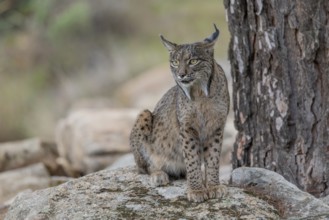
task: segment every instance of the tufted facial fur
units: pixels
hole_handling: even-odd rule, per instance
[[[166,93],[157,104],[153,112],[145,110],[138,116],[130,136],[130,145],[133,151],[139,173],[145,173],[150,174],[151,183],[158,187],[169,183],[169,178],[187,177],[187,197],[189,201],[200,202],[210,198],[221,198],[226,192],[225,187],[219,184],[219,163],[224,129],[229,107],[229,98],[226,78],[222,69],[213,58],[214,46],[219,34],[218,30],[215,25],[215,31],[211,36],[200,42],[179,45],[171,42],[160,36],[163,43],[169,52],[171,72],[177,84]],[[204,162],[205,175],[202,174],[201,166]]]

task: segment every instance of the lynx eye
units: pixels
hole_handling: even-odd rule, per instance
[[[179,65],[179,61],[177,60],[173,60],[172,62],[171,60],[171,65],[175,67],[177,67]]]
[[[200,60],[195,59],[191,59],[189,62],[190,65],[195,65],[200,62],[198,61]]]

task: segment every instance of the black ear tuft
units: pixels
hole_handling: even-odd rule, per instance
[[[210,54],[213,54],[214,44],[215,46],[216,41],[218,38],[220,32],[214,23],[215,32],[210,36],[203,40],[205,41],[201,42],[202,47],[207,50]]]
[[[172,51],[176,49],[177,45],[176,44],[171,42],[167,40],[160,34],[160,39],[161,37],[162,42],[164,45],[168,50],[168,51]]]
[[[212,42],[217,40],[218,37],[220,32],[216,25],[214,23],[215,32],[210,36],[204,39],[204,42],[208,43],[212,43]]]

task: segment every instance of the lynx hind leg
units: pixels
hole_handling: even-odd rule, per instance
[[[227,194],[227,190],[226,186],[220,184],[219,175],[220,159],[223,137],[223,129],[219,128],[221,129],[217,129],[213,136],[204,147],[204,159],[205,163],[206,179],[206,186],[208,193],[209,198],[221,198]]]
[[[152,114],[149,110],[145,110],[139,114],[131,132],[130,137],[130,146],[133,151],[135,161],[138,168],[139,173],[147,173],[148,167],[146,151],[145,146],[146,143],[150,137],[152,130]]]

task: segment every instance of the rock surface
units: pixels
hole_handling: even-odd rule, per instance
[[[203,203],[194,203],[188,202],[185,195],[186,181],[180,180],[171,182],[168,186],[155,188],[149,184],[149,176],[137,174],[134,167],[128,167],[114,170],[104,170],[63,184],[59,186],[21,195],[17,197],[11,206],[6,216],[6,220],[35,219],[119,219],[279,219],[277,210],[267,202],[245,192],[240,188],[229,187],[228,195],[221,200],[213,199]]]
[[[58,185],[73,178],[65,177],[60,177],[50,176],[47,169],[43,163],[38,163],[26,167],[12,170],[0,173],[0,207],[2,203],[6,204],[11,199],[18,193],[28,189],[30,190],[34,190],[46,188],[53,186]]]
[[[14,169],[30,165],[35,163],[42,162],[51,168],[56,169],[56,159],[58,156],[56,145],[53,143],[43,141],[37,138],[30,139],[19,141],[3,143],[0,144],[0,172],[3,171]]]
[[[235,186],[247,188],[252,191],[258,194],[261,194],[265,197],[275,201],[282,209],[284,217],[295,219],[305,218],[310,219],[329,219],[329,206],[321,200],[316,198],[310,194],[299,189],[293,184],[289,182],[282,176],[272,171],[261,168],[240,167],[232,171],[232,184]]]
[[[75,171],[77,170],[83,173],[90,173],[105,168],[122,155],[130,151],[129,144],[129,136],[131,128],[140,110],[130,109],[81,109],[72,112],[68,117],[60,121],[56,130],[56,141],[58,145],[58,149],[60,156],[68,161]]]
[[[135,166],[135,164],[134,157],[132,153],[130,153],[125,155],[124,155],[119,158],[112,164],[106,169],[114,170],[120,168],[124,168],[130,166]]]
[[[38,163],[33,165],[22,168],[4,172],[0,173],[0,203],[4,202],[15,196],[19,192],[28,189],[32,189],[34,190],[39,189],[46,188],[50,186],[49,184],[50,176],[46,168],[42,163]]]

